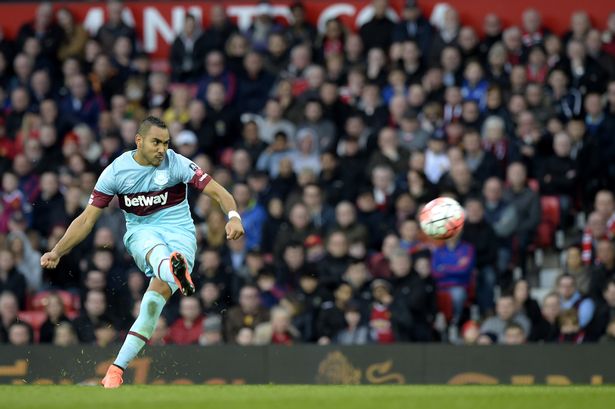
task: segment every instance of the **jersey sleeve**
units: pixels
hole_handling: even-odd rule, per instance
[[[206,173],[192,161],[180,154],[175,154],[175,164],[177,168],[176,171],[183,183],[186,183],[199,191],[202,191],[212,179],[211,176]]]
[[[101,174],[90,197],[89,204],[102,209],[108,206],[109,203],[117,192],[116,183],[116,179],[113,170],[112,165],[109,165]]]

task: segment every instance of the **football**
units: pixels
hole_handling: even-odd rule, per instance
[[[446,197],[439,197],[426,204],[420,212],[419,217],[419,221],[421,228],[426,234],[432,238],[440,240],[448,239],[459,233],[462,229],[464,224],[465,216],[464,210],[456,200]]]

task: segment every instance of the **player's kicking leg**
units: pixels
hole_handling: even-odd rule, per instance
[[[128,364],[140,351],[149,340],[154,330],[159,317],[166,302],[178,287],[184,295],[190,295],[194,293],[195,289],[191,279],[189,267],[183,254],[176,251],[170,253],[165,245],[157,245],[146,254],[146,262],[153,268],[154,276],[142,300],[138,317],[130,329],[126,338],[115,361],[109,368],[101,383],[106,388],[118,388],[123,382],[123,373]]]

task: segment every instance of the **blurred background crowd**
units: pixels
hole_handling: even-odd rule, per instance
[[[188,13],[171,47],[167,64],[157,64],[144,52],[133,28],[122,21],[122,2],[108,1],[106,23],[91,36],[68,9],[42,2],[31,21],[25,21],[15,39],[0,38],[0,342],[21,345],[35,343],[107,345],[121,341],[139,311],[140,300],[148,283],[123,248],[124,219],[115,201],[107,208],[91,236],[52,270],[41,270],[39,256],[54,245],[86,205],[100,171],[124,151],[134,148],[135,131],[145,115],[157,115],[169,125],[174,150],[190,158],[234,194],[247,233],[243,240],[225,241],[225,215],[208,197],[188,192],[200,246],[193,275],[198,294],[191,297],[174,296],[160,319],[150,344],[255,344],[440,342],[478,344],[541,342],[578,343],[615,340],[615,15],[609,15],[607,27],[595,27],[583,10],[570,15],[570,30],[561,36],[550,32],[535,9],[524,10],[520,26],[505,27],[496,14],[486,14],[481,34],[461,21],[455,8],[447,7],[430,22],[416,1],[405,1],[397,24],[386,18],[387,0],[374,0],[372,18],[355,32],[337,19],[328,20],[322,33],[306,20],[302,2],[291,4],[292,24],[272,18],[271,4],[262,1],[249,29],[241,32],[218,4],[201,21]],[[419,206],[440,195],[455,197],[467,210],[463,234],[445,242],[427,240],[415,220]]]

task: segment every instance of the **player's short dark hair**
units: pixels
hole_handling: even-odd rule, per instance
[[[160,119],[154,116],[149,116],[143,120],[139,126],[138,131],[137,129],[137,134],[144,136],[148,133],[149,129],[153,126],[163,129],[167,129],[166,123]]]

